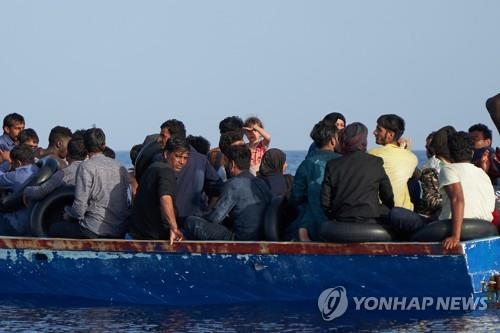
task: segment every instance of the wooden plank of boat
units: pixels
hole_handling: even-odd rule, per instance
[[[304,242],[243,242],[209,241],[190,241],[176,242],[172,246],[166,241],[123,240],[111,239],[98,239],[90,240],[37,238],[23,237],[0,237],[0,249],[38,249],[71,250],[104,251],[115,252],[120,251],[149,253],[154,252],[177,253],[250,254],[311,254],[334,255],[464,255],[463,244],[452,250],[444,250],[440,244],[436,243],[353,243],[349,244]]]

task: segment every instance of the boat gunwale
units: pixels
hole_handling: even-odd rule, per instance
[[[235,254],[296,255],[398,255],[410,256],[415,255],[436,255],[440,256],[451,255],[464,255],[467,242],[461,243],[453,250],[443,250],[441,243],[392,242],[376,243],[331,243],[309,242],[268,242],[262,241],[256,242],[240,241],[236,242],[216,241],[187,241],[177,242],[171,245],[166,241],[111,239],[76,239],[17,237],[2,237],[0,239],[0,249],[52,250],[57,251],[84,251],[107,252],[155,253],[204,254]],[[481,240],[469,241],[476,242]]]

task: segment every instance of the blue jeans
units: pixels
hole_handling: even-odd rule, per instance
[[[235,236],[233,232],[226,227],[220,224],[213,223],[201,217],[195,216],[191,216],[185,219],[185,230],[189,239],[200,240],[227,240],[229,241],[234,240]]]

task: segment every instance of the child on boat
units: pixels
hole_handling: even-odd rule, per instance
[[[250,171],[254,176],[257,175],[264,153],[266,152],[269,146],[271,138],[270,134],[263,129],[263,124],[259,118],[255,117],[250,117],[245,120],[243,127],[244,133],[249,141],[247,145],[251,152],[251,160]]]

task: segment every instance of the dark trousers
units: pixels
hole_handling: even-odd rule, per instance
[[[202,217],[195,216],[191,216],[186,219],[184,225],[185,231],[189,239],[198,240],[234,240],[235,237],[233,232],[226,227],[220,224],[210,222]]]
[[[428,218],[407,209],[398,207],[396,207],[391,210],[390,215],[390,222],[395,231],[404,235],[410,235],[412,234],[433,220],[433,219]]]
[[[0,214],[0,235],[3,236],[10,236],[14,237],[19,236],[25,236],[27,235],[15,229],[11,224],[5,217]]]
[[[50,226],[49,233],[49,237],[60,238],[87,239],[95,239],[100,237],[96,234],[87,229],[83,228],[77,221],[63,221],[61,222],[55,223]]]

